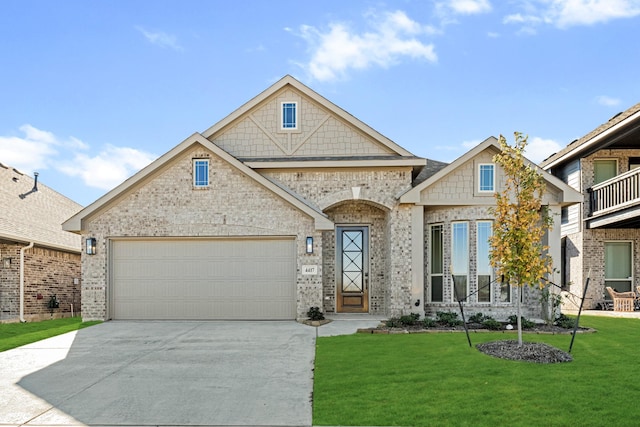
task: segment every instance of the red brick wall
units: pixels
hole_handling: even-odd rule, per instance
[[[53,310],[53,317],[67,317],[71,315],[71,304],[73,304],[74,315],[81,315],[81,287],[80,254],[76,254],[50,249],[36,247],[25,251],[24,316],[26,320],[37,320],[51,317],[52,313],[47,304],[51,296],[55,294],[60,304],[59,308]],[[1,258],[12,257],[10,269],[5,269],[0,263],[0,320],[14,320],[19,318],[19,284],[20,250],[23,245],[0,244]],[[73,283],[77,278],[77,284]]]

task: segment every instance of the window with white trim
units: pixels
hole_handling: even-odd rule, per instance
[[[193,159],[193,183],[194,187],[209,187],[209,159]]]
[[[431,302],[444,302],[444,257],[443,234],[443,225],[441,224],[430,225],[430,252],[429,261],[430,299]]]
[[[593,161],[594,175],[594,185],[598,184],[614,177],[617,175],[617,159],[596,159]]]
[[[454,282],[453,289],[453,301],[466,300],[468,293],[469,250],[469,231],[468,222],[452,222],[451,273]]]
[[[476,224],[477,231],[476,235],[477,241],[477,258],[476,262],[477,280],[477,298],[478,302],[491,302],[491,287],[493,272],[490,262],[490,238],[492,234],[492,221],[478,221]]]
[[[618,292],[625,292],[634,291],[633,286],[633,249],[631,241],[608,241],[604,243],[604,254],[605,286],[609,286]],[[605,297],[609,297],[607,292]]]
[[[281,129],[288,130],[294,130],[298,128],[297,121],[297,102],[282,102],[281,117],[282,118],[281,125]]]
[[[479,180],[478,178],[479,187],[478,188],[479,192],[495,192],[495,168],[494,164],[480,164],[478,171]]]

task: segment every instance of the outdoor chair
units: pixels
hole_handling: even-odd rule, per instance
[[[629,312],[634,312],[634,303],[636,298],[636,294],[632,291],[628,292],[617,292],[611,287],[606,287],[606,289],[613,301],[613,307],[614,311]]]

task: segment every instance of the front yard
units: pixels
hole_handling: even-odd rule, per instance
[[[637,344],[640,340],[640,319],[582,317],[581,326],[596,328],[596,333],[580,334],[576,337],[572,351],[573,361],[567,363],[539,364],[498,359],[479,352],[474,346],[478,343],[498,340],[515,339],[515,335],[500,333],[479,333],[470,335],[474,347],[470,349],[463,333],[376,335],[368,334],[320,338],[317,342],[313,403],[313,425],[440,426],[599,426],[607,425],[634,426],[640,422],[640,406],[634,401],[640,390]],[[524,334],[524,341],[548,343],[567,352],[571,335]]]
[[[6,323],[0,324],[0,352],[58,335],[87,327],[102,322],[96,321],[82,322],[81,317],[73,317],[71,318],[63,318],[38,322],[16,323]]]

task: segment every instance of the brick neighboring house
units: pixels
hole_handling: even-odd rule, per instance
[[[0,164],[0,204],[3,208],[0,217],[0,321],[30,321],[71,316],[72,305],[74,314],[81,314],[80,278],[80,252],[81,248],[80,237],[72,233],[62,230],[62,222],[82,208],[81,206],[28,176],[12,168]],[[55,294],[60,305],[52,311],[48,306],[49,300]],[[23,273],[21,285],[21,265]]]
[[[590,282],[585,301],[585,308],[595,308],[611,297],[604,291],[607,285],[619,291],[635,291],[640,273],[640,104],[636,104],[544,160],[541,166],[583,194],[582,203],[562,209],[563,285],[568,292],[565,299],[568,308],[578,308],[586,279],[590,271]]]
[[[455,274],[470,295],[479,283],[493,277],[477,259],[486,253],[486,245],[476,242],[491,234],[491,218],[486,210],[493,202],[492,191],[499,189],[502,177],[490,158],[498,148],[492,137],[450,165],[417,157],[288,75],[202,133],[196,133],[64,223],[63,229],[81,234],[84,242],[96,243],[93,256],[82,252],[83,285],[82,289],[83,317],[89,319],[303,319],[310,307],[317,306],[327,313],[365,313],[392,316],[414,312],[423,314],[441,310],[457,310],[449,274],[437,270],[448,267],[450,254],[466,250],[466,266]],[[501,292],[500,284],[493,281],[487,293],[471,297],[466,307],[502,318],[515,313],[515,302]],[[546,174],[549,185],[546,200],[556,212],[581,195],[553,176]],[[525,316],[540,318],[539,304],[529,297]],[[554,258],[559,258],[559,235],[549,239]],[[434,240],[441,250],[434,253]]]

